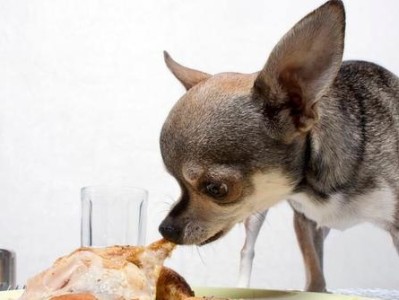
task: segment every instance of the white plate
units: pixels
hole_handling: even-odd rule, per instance
[[[357,296],[348,296],[332,294],[322,293],[314,293],[298,291],[269,290],[257,289],[233,288],[217,288],[200,287],[194,288],[195,296],[213,296],[221,298],[240,299],[266,299],[270,300],[274,299],[279,300],[371,300],[370,298],[366,298]]]
[[[221,298],[240,299],[265,299],[270,300],[274,299],[279,300],[370,300],[370,298],[366,298],[355,296],[347,296],[330,294],[314,293],[291,291],[272,290],[250,289],[228,288],[217,288],[199,287],[194,289],[196,296],[212,296]],[[0,292],[0,300],[15,300],[22,296],[23,290],[12,290],[10,291],[4,291]]]

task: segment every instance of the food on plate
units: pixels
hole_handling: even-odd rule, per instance
[[[195,296],[185,279],[172,270],[162,266],[164,261],[171,253],[175,246],[174,244],[165,240],[161,240],[151,244],[147,247],[117,246],[102,248],[81,248],[66,256],[60,258],[48,269],[30,279],[20,300],[155,300],[183,300]]]
[[[194,293],[189,285],[183,277],[173,270],[166,267],[163,267],[161,270],[160,275],[157,282],[156,295],[156,300],[177,300],[200,299],[193,297]]]

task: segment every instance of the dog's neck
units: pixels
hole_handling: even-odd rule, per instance
[[[362,127],[353,126],[353,128],[357,128],[359,132],[354,132],[350,130],[351,126],[347,122],[342,116],[339,107],[339,99],[335,98],[329,99],[319,108],[323,111],[323,119],[306,135],[306,140],[303,144],[303,160],[302,179],[295,190],[299,191],[306,190],[314,195],[318,199],[326,199],[330,194],[345,190],[352,184],[352,181],[356,175],[356,170],[361,162],[364,149],[364,138],[362,132]],[[358,139],[353,137],[359,137]]]

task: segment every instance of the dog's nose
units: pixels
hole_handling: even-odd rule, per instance
[[[181,234],[182,230],[178,227],[172,223],[172,221],[167,218],[163,221],[159,227],[159,231],[164,238],[168,240],[177,244],[181,244]]]

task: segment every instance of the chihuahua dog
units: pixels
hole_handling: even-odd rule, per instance
[[[376,64],[362,61],[342,61],[345,29],[345,13],[342,1],[331,0],[299,21],[275,46],[261,71],[253,74],[227,73],[212,75],[185,67],[177,63],[165,52],[166,65],[187,90],[171,111],[162,129],[160,140],[161,153],[167,170],[177,179],[182,191],[181,197],[158,228],[165,238],[179,244],[205,245],[225,235],[235,224],[257,213],[263,212],[286,198],[294,210],[294,224],[308,275],[307,290],[325,291],[322,263],[323,240],[326,234],[324,227],[344,229],[363,222],[370,222],[389,232],[399,253],[399,78]]]

